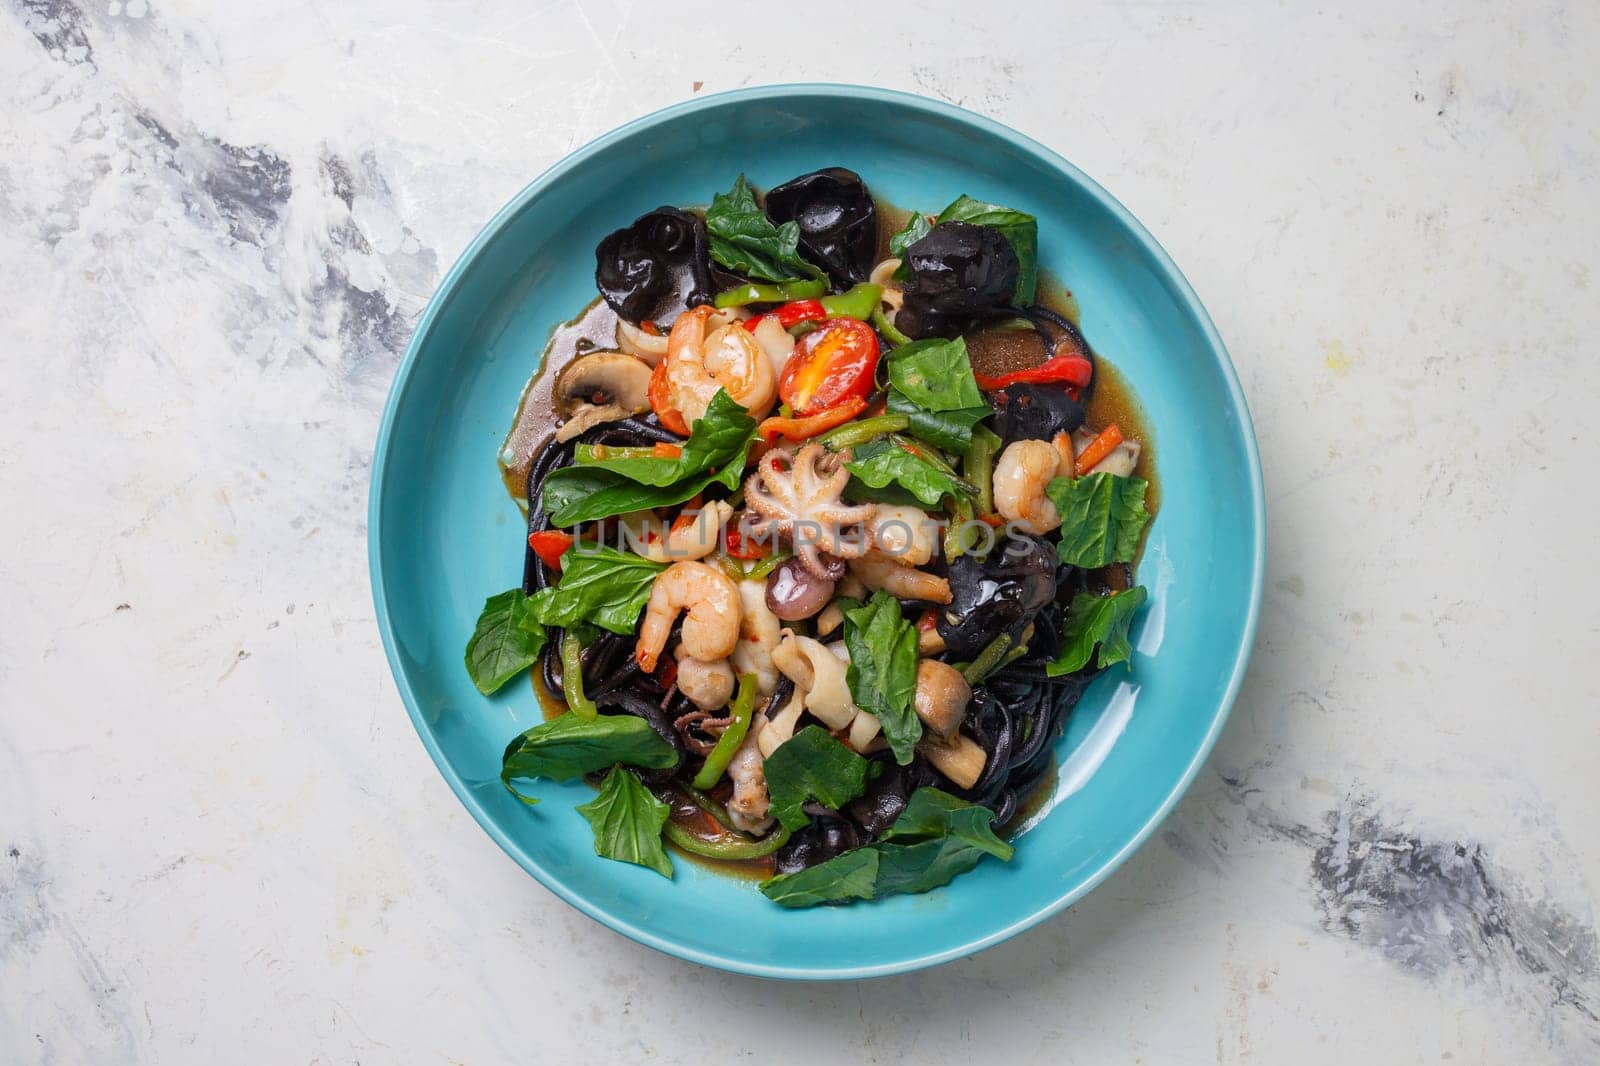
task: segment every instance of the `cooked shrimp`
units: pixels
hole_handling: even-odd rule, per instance
[[[764,715],[757,714],[751,723],[746,737],[728,764],[728,775],[733,785],[733,793],[727,804],[730,820],[736,829],[755,834],[763,833],[770,822],[768,815],[770,804],[769,795],[764,775],[763,755],[760,749],[760,737],[768,725]]]
[[[681,643],[675,651],[677,662],[676,686],[695,706],[705,711],[716,711],[726,707],[733,694],[735,683],[733,670],[726,659],[707,661],[689,656]]]
[[[742,608],[739,639],[731,657],[732,666],[740,673],[756,674],[759,692],[768,696],[776,690],[779,675],[771,656],[781,637],[781,622],[766,604],[766,580],[746,580],[739,583],[738,587]]]
[[[638,635],[635,658],[646,672],[653,672],[679,612],[687,610],[680,637],[685,654],[704,661],[724,659],[733,651],[738,639],[741,611],[739,595],[733,581],[721,571],[702,562],[680,560],[656,576]]]
[[[873,548],[860,558],[849,560],[850,571],[868,589],[887,591],[898,599],[918,600],[947,605],[953,599],[948,579],[903,564],[893,557]]]
[[[703,416],[719,388],[725,388],[731,397],[759,419],[769,411],[776,393],[776,377],[771,360],[747,330],[725,313],[704,305],[682,312],[669,333],[666,376],[671,403],[690,425]]]
[[[866,525],[875,546],[884,553],[907,565],[920,566],[930,562],[934,553],[938,536],[938,526],[923,510],[912,506],[879,503]]]
[[[1057,529],[1061,521],[1054,504],[1045,493],[1046,486],[1060,472],[1062,456],[1050,442],[1039,440],[1019,440],[1008,446],[1001,455],[995,467],[993,478],[993,493],[996,509],[1001,516],[1026,533],[1041,534]]]
[[[726,501],[712,501],[704,505],[686,521],[668,526],[651,511],[635,512],[622,516],[620,521],[624,543],[635,553],[656,562],[702,559],[716,550],[722,539],[723,528],[734,512]]]

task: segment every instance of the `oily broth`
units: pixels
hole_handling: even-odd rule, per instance
[[[555,431],[557,420],[552,391],[555,379],[563,367],[579,354],[616,347],[617,315],[598,297],[574,318],[557,326],[545,346],[536,371],[523,390],[514,422],[503,443],[500,458],[502,478],[509,493],[525,509],[528,476],[534,457]]]

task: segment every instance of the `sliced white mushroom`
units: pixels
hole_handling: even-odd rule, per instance
[[[641,413],[649,409],[647,394],[651,370],[642,360],[619,351],[600,351],[573,359],[557,375],[552,392],[556,412],[564,421],[555,434],[557,440],[568,441],[594,425]]]
[[[918,664],[913,702],[915,712],[930,732],[942,738],[948,738],[961,724],[971,697],[971,687],[960,671],[945,663],[931,659],[921,659]]]
[[[653,368],[667,354],[668,336],[661,333],[650,333],[619,318],[616,333],[617,345],[624,353],[637,357]]]
[[[965,789],[971,788],[982,774],[986,760],[986,755],[982,747],[966,735],[957,733],[947,742],[931,736],[925,736],[917,745],[918,752],[924,755],[933,766],[960,788]]]

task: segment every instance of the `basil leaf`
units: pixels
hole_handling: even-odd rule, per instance
[[[577,451],[578,464],[553,471],[546,479],[543,492],[543,505],[554,526],[564,527],[639,510],[676,505],[700,493],[715,482],[734,490],[740,483],[749,446],[758,424],[741,405],[720,388],[703,417],[695,422],[678,458],[595,459],[593,449]]]
[[[964,338],[929,338],[912,342],[891,351],[887,358],[890,384],[925,410],[940,412],[988,406],[975,380]]]
[[[997,205],[985,203],[964,195],[940,212],[936,222],[961,221],[998,229],[1011,245],[1019,261],[1018,281],[1013,291],[1012,303],[1017,306],[1025,306],[1033,302],[1037,281],[1037,255],[1038,239],[1036,218],[1029,214]]]
[[[899,765],[910,764],[923,728],[912,707],[916,681],[918,646],[916,627],[902,618],[898,600],[880,589],[865,605],[844,608],[844,639],[851,658],[846,677],[855,704],[876,716]]]
[[[465,665],[476,687],[485,695],[491,694],[537,660],[547,638],[543,627],[530,613],[529,601],[519,587],[487,598],[465,650]]]
[[[1128,632],[1134,615],[1147,599],[1147,592],[1141,585],[1103,597],[1084,592],[1075,596],[1063,621],[1062,643],[1057,658],[1046,666],[1047,675],[1059,676],[1076,672],[1094,660],[1099,670],[1129,660],[1132,652]]]
[[[665,487],[643,486],[597,467],[570,466],[555,470],[546,478],[543,495],[545,509],[553,525],[563,528],[620,514],[681,504],[726,475],[707,474]]]
[[[520,792],[511,783],[512,779],[543,777],[558,781],[571,780],[618,763],[654,769],[672,768],[679,759],[677,751],[656,733],[646,720],[630,715],[598,715],[590,720],[568,713],[531,728],[511,741],[503,756],[501,780],[512,793],[530,805],[539,801]]]
[[[964,454],[971,445],[971,428],[993,412],[976,383],[964,339],[929,338],[910,343],[892,351],[887,358],[889,376],[888,411],[909,416],[911,434],[938,447]]]
[[[924,409],[892,387],[887,394],[887,412],[906,415],[910,423],[907,430],[909,434],[934,446],[955,453],[964,454],[970,449],[974,427],[994,412],[988,405],[949,411],[932,412]]]
[[[785,907],[796,908],[855,899],[874,899],[879,865],[878,848],[865,847],[843,853],[820,864],[789,874],[778,875],[763,882],[759,890],[768,898]]]
[[[971,496],[971,486],[941,469],[927,458],[893,437],[867,443],[854,450],[846,466],[860,483],[874,489],[881,489],[893,485],[910,492],[923,506],[936,507],[945,496]]]
[[[901,814],[882,837],[881,841],[900,841],[942,837],[955,837],[1006,862],[1014,855],[1014,848],[994,834],[992,828],[993,812],[988,808],[965,801],[932,786],[924,786],[914,792]]]
[[[770,813],[789,830],[801,829],[809,820],[801,805],[808,799],[815,799],[830,808],[837,809],[864,793],[869,762],[834,738],[821,726],[811,725],[799,731],[781,745],[765,760],[763,768],[770,796]]]
[[[606,458],[604,446],[578,446],[575,455],[577,465],[582,468],[602,470],[642,485],[664,488],[709,471],[721,471],[725,480],[730,469],[734,475],[733,483],[723,480],[731,489],[736,486],[746,452],[756,430],[757,422],[744,407],[730,397],[725,389],[719,389],[702,417],[695,422],[677,457]]]
[[[705,216],[711,257],[720,265],[737,274],[772,282],[781,282],[805,278],[825,279],[825,272],[799,255],[799,225],[793,220],[776,227],[758,205],[745,176],[741,173],[729,193],[715,195]]]
[[[1125,478],[1105,472],[1078,478],[1055,478],[1047,485],[1046,492],[1061,517],[1059,556],[1062,563],[1088,568],[1102,567],[1114,562],[1131,562],[1136,554],[1141,533],[1150,516],[1144,505],[1147,482],[1139,478]]]
[[[616,766],[607,774],[597,796],[591,801],[577,806],[576,810],[588,820],[593,830],[595,851],[599,856],[648,867],[671,880],[674,868],[661,842],[662,829],[669,815],[669,807],[659,800],[628,770]]]
[[[544,625],[568,627],[587,621],[618,634],[632,634],[649,597],[654,579],[667,566],[631,553],[578,541],[563,554],[560,582],[536,593],[530,600],[534,614]]]
[[[914,211],[910,214],[904,227],[891,236],[889,244],[889,255],[904,260],[908,247],[922,239],[931,229],[933,224],[924,213]],[[894,276],[903,280],[908,274],[904,262]]]
[[[984,851],[954,837],[947,837],[908,845],[885,845],[880,848],[880,863],[875,889],[878,898],[896,894],[917,894],[945,885],[957,876],[970,870],[984,857]]]
[[[772,878],[760,885],[763,894],[781,905],[794,908],[858,899],[878,899],[893,895],[924,892],[943,885],[977,865],[987,853],[1008,862],[1015,850],[992,833],[993,811],[926,786],[913,793],[907,807],[880,842],[848,852],[797,873]]]

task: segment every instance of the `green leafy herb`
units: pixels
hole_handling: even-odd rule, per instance
[[[1024,306],[1033,303],[1037,281],[1037,219],[1032,215],[997,205],[985,203],[964,195],[940,212],[936,222],[959,221],[991,227],[1000,231],[1011,245],[1019,261],[1018,281],[1013,292],[1013,305]]]
[[[756,429],[756,420],[723,390],[719,390],[702,418],[696,421],[678,459],[654,458],[596,459],[592,450],[578,453],[578,465],[553,470],[544,483],[544,507],[553,524],[560,528],[634,511],[680,504],[715,483],[736,489],[743,472],[745,456]]]
[[[1084,592],[1075,596],[1064,619],[1061,648],[1056,658],[1046,666],[1047,675],[1058,676],[1076,672],[1094,660],[1097,668],[1101,669],[1129,660],[1132,650],[1128,635],[1133,616],[1146,600],[1147,592],[1141,585],[1103,597]]]
[[[889,256],[904,259],[908,248],[928,234],[933,225],[922,212],[912,212],[903,228],[891,236],[889,246]],[[897,272],[897,276],[902,277],[906,276]]]
[[[963,497],[972,495],[972,487],[957,477],[925,450],[901,438],[892,436],[865,444],[853,450],[851,460],[845,465],[859,482],[875,490],[894,485],[907,491],[925,506],[936,507],[945,496]]]
[[[876,899],[898,894],[925,892],[949,883],[957,876],[973,868],[987,854],[1008,862],[1015,850],[992,832],[993,811],[927,787],[914,792],[905,810],[878,843],[848,852],[797,873],[773,877],[760,886],[764,895],[785,907],[801,907],[858,899]]]
[[[864,792],[869,762],[832,737],[821,726],[811,725],[801,730],[781,745],[765,760],[764,771],[771,801],[770,812],[789,830],[798,830],[810,820],[801,808],[806,799],[814,799],[835,810]]]
[[[662,487],[645,486],[629,481],[598,467],[571,466],[557,469],[547,477],[544,488],[544,505],[553,525],[564,528],[620,514],[680,504],[701,492],[718,478],[712,474],[705,474],[674,485]]]
[[[560,581],[556,584],[541,590],[531,598],[532,610],[539,621],[548,626],[570,627],[582,622],[589,622],[618,634],[632,634],[648,599],[655,576],[666,568],[666,564],[651,561],[635,554],[578,540],[563,555]]]
[[[743,467],[743,459],[757,424],[744,407],[730,397],[725,389],[718,389],[704,416],[695,422],[677,457],[609,457],[605,446],[580,445],[575,451],[577,466],[604,470],[636,483],[656,487],[667,487],[708,471],[733,471],[733,488]]]
[[[879,849],[873,845],[846,852],[817,865],[789,874],[778,875],[763,882],[759,888],[768,898],[785,907],[798,908],[857,899],[875,899],[879,861]]]
[[[965,454],[970,447],[975,426],[993,412],[988,405],[951,411],[936,412],[925,410],[897,390],[890,389],[887,396],[887,410],[892,414],[903,414],[909,418],[908,432],[913,436],[934,446],[954,453]]]
[[[987,808],[964,801],[937,788],[923,787],[913,793],[901,814],[882,837],[883,841],[911,841],[942,837],[955,837],[1006,862],[1013,856],[1014,848],[994,834],[992,828],[993,812]]]
[[[909,764],[923,729],[911,706],[916,683],[918,638],[915,626],[902,618],[898,600],[880,589],[865,605],[844,608],[844,639],[851,659],[846,676],[855,704],[879,718],[883,732],[899,765]]]
[[[520,588],[513,588],[487,599],[465,651],[466,668],[479,692],[490,695],[537,660],[546,640],[544,628],[530,612],[530,602]]]
[[[993,412],[976,384],[964,339],[930,338],[913,342],[896,349],[887,357],[889,377],[888,411],[910,417],[910,433],[939,447],[963,454],[970,445],[973,426]]]
[[[501,778],[506,787],[526,803],[538,803],[537,799],[522,794],[511,783],[514,779],[543,777],[558,781],[570,780],[618,763],[654,769],[673,767],[679,759],[677,751],[657,734],[646,720],[632,715],[599,715],[589,720],[569,713],[544,722],[513,739],[504,752]]]
[[[800,227],[793,220],[776,227],[758,205],[745,176],[741,173],[729,193],[715,195],[706,215],[710,254],[716,262],[734,273],[766,281],[781,282],[805,278],[824,278],[824,272],[801,256],[798,249]]]
[[[669,807],[659,800],[628,770],[616,766],[607,774],[597,796],[591,801],[576,807],[593,828],[595,852],[600,856],[647,867],[670,879],[674,869],[661,841],[662,829],[669,815]]]
[[[888,357],[889,380],[892,386],[920,406],[931,411],[949,411],[987,405],[974,377],[965,340],[959,337],[954,339],[930,338],[916,341],[896,349]]]
[[[1144,505],[1147,484],[1145,480],[1100,473],[1078,478],[1056,478],[1047,485],[1046,492],[1061,517],[1059,556],[1062,563],[1088,568],[1102,567],[1114,562],[1132,562],[1137,552],[1140,535],[1150,516]]]

